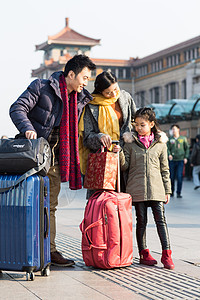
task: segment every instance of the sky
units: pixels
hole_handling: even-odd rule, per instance
[[[92,47],[91,58],[105,58],[128,59],[131,57],[137,57],[141,58],[179,43],[200,35],[199,15],[200,7],[200,0],[100,0],[31,0],[9,0],[3,2],[0,7],[0,84],[0,136],[5,135],[13,138],[18,131],[13,124],[9,116],[9,110],[10,106],[20,95],[34,78],[31,78],[31,70],[39,67],[43,60],[43,51],[35,51],[35,45],[45,42],[48,36],[56,34],[65,27],[65,18],[69,17],[69,26],[76,31],[91,38],[101,39],[101,46]]]

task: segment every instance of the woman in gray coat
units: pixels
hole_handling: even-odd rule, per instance
[[[87,148],[89,152],[95,152],[99,150],[102,145],[108,149],[111,149],[112,140],[119,140],[122,147],[123,145],[123,133],[131,131],[134,116],[136,109],[135,104],[131,96],[128,92],[119,89],[119,87],[116,76],[110,72],[105,71],[97,76],[94,84],[95,88],[92,94],[93,98],[86,106],[79,123],[79,133],[82,143],[79,147],[82,173],[85,174],[86,164],[88,152],[86,152],[82,149]],[[121,189],[124,190],[123,179],[121,176]]]

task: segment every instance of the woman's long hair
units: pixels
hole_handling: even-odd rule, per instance
[[[154,121],[154,126],[152,127],[152,131],[154,134],[155,135],[159,133],[160,131],[159,127],[154,110],[152,108],[146,107],[142,107],[144,108],[141,108],[136,111],[134,119],[137,119],[135,118],[140,117],[146,120],[147,121],[151,122]]]
[[[94,90],[92,94],[101,94],[102,92],[103,91],[108,88],[113,84],[117,82],[117,80],[116,76],[112,73],[108,71],[104,71],[98,75],[95,80],[94,85]]]

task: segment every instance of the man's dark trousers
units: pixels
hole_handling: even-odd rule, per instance
[[[177,177],[177,195],[181,195],[182,186],[183,174],[184,161],[183,160],[177,161],[172,161],[174,160],[170,161],[169,160],[170,175],[172,190],[172,194],[174,194],[175,184],[175,180]]]

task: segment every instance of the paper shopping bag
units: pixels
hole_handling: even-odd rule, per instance
[[[95,153],[90,153],[88,156],[87,168],[84,181],[84,188],[95,190],[102,189],[111,190],[115,190],[116,186],[117,173],[118,163],[118,157],[117,153],[109,152],[100,152]]]

